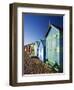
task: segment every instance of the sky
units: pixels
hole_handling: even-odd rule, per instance
[[[24,31],[24,45],[26,45],[32,43],[41,39],[45,39],[44,38],[48,30],[49,23],[50,24],[54,24],[54,25],[59,27],[62,28],[63,28],[63,16],[57,16],[45,15],[41,14],[43,15],[39,14],[41,15],[37,14],[23,14],[23,21],[24,25],[23,23]]]

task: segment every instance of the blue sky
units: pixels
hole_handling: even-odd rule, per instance
[[[63,28],[63,16],[54,16],[48,15],[50,16],[46,15],[41,14],[43,15],[35,14],[23,14],[23,17],[24,21],[23,19],[24,23],[24,45],[26,45],[36,41],[40,39],[43,39],[48,30],[49,23],[52,24],[53,24],[61,28]]]

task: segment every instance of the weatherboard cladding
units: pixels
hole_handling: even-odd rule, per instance
[[[46,44],[46,40],[49,35],[49,34],[52,29],[53,28],[56,33],[58,29],[58,31],[62,32],[62,29],[59,28],[60,28],[53,25],[49,25],[49,27],[48,30],[46,34],[45,37],[44,37],[45,39],[44,40],[38,40],[38,41],[32,43],[32,44],[29,44],[24,47],[28,47],[29,46],[30,48],[29,48],[30,50],[29,51],[30,51],[30,53],[32,53],[33,52],[33,54],[31,54],[31,56],[38,56],[40,59],[41,60],[45,62],[45,61],[47,58],[46,58],[46,55],[47,55],[47,50],[46,49],[47,49],[47,44]],[[62,35],[60,34],[61,35],[61,41],[63,37],[62,37]],[[58,46],[60,47],[60,45],[59,45],[60,43],[58,43]],[[47,41],[47,42],[51,42],[51,41]],[[60,61],[58,61],[58,65]],[[51,54],[51,51],[49,51],[50,53]],[[33,45],[34,47],[31,47]],[[54,32],[53,34],[55,34]],[[52,39],[52,36],[51,36]],[[61,47],[62,47],[62,44]],[[59,56],[59,54],[58,55]],[[53,57],[52,55],[51,55]],[[54,57],[54,58],[56,58]],[[53,60],[53,61],[55,61]],[[33,49],[34,49],[34,50]],[[32,51],[33,50],[33,51]],[[41,53],[42,53],[42,54]],[[54,62],[55,63],[55,62]]]

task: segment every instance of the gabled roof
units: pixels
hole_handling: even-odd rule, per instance
[[[48,30],[45,36],[46,37],[47,37],[52,27],[54,27],[60,31],[60,32],[64,32],[62,31],[64,30],[59,27],[54,25],[49,25]]]
[[[51,25],[50,25],[46,34],[45,37],[47,37],[51,29]]]
[[[42,40],[41,41],[44,47],[45,45],[45,40],[46,39]]]

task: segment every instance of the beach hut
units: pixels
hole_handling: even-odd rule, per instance
[[[45,40],[40,40],[39,43],[40,43],[38,49],[38,56],[40,60],[44,62],[45,60]]]
[[[41,42],[37,41],[33,44],[35,44],[34,47],[35,55],[33,56],[38,56],[38,48],[40,43]]]
[[[53,66],[56,62],[59,66],[60,64],[60,33],[59,29],[54,26],[55,25],[50,25],[48,29],[48,33],[47,31],[45,38],[46,36],[46,60],[50,61],[48,62]]]

